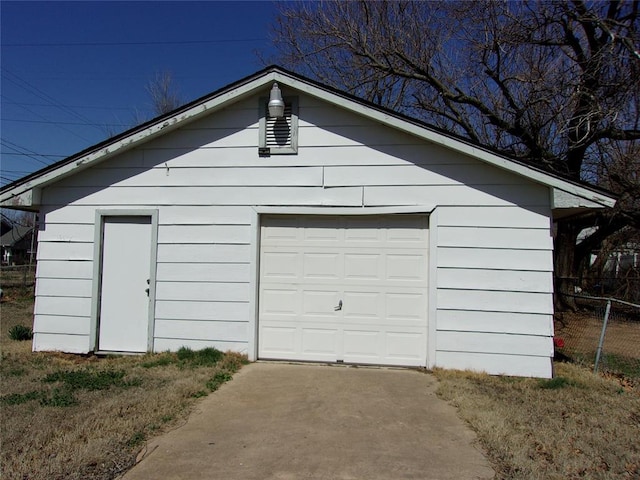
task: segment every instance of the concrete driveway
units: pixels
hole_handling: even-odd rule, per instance
[[[146,457],[124,476],[124,480],[149,479],[223,479],[227,480],[274,479],[283,480],[296,479],[492,479],[495,473],[475,443],[475,436],[456,415],[455,409],[435,396],[436,381],[432,376],[412,370],[318,365],[296,365],[281,363],[254,363],[243,368],[233,379],[203,401],[184,426],[149,442]]]

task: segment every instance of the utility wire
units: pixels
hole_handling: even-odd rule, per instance
[[[0,140],[0,145],[13,151],[20,154],[23,154],[28,157],[43,165],[47,166],[50,164],[36,157],[38,154],[7,140],[2,139],[4,140]]]
[[[4,118],[3,117],[2,121],[11,122],[28,123],[47,124],[68,125],[72,125],[104,127],[127,127],[127,124],[101,124],[103,125],[93,123],[75,122],[50,121],[40,120],[13,119]]]
[[[89,143],[96,143],[92,141],[73,131],[61,125],[57,124],[57,122],[52,122],[59,128]],[[32,114],[49,122],[52,120],[44,116],[25,106],[19,106],[23,109]]]
[[[149,45],[178,45],[201,44],[232,43],[241,43],[248,42],[267,41],[267,38],[248,38],[246,39],[230,39],[208,40],[195,40],[173,41],[151,41],[129,42],[80,42],[76,43],[72,42],[48,43],[15,43],[3,44],[3,47],[67,47],[90,46],[125,46],[140,45],[144,46]]]
[[[117,110],[130,111],[132,107],[100,106],[78,105],[65,105],[65,107],[70,108],[87,109],[110,110]],[[6,105],[29,106],[40,107],[48,107],[52,106],[51,104],[41,103],[30,103],[16,102],[9,99],[4,95],[0,95],[6,101],[2,102]]]
[[[72,109],[65,106],[49,95],[23,78],[7,69],[3,68],[3,73],[6,79],[18,86],[49,103],[57,107],[63,111],[75,117],[88,124],[91,124],[91,120],[75,111]]]

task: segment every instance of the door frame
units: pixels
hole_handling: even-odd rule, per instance
[[[99,317],[101,297],[102,269],[102,251],[104,235],[104,217],[151,217],[151,223],[149,289],[148,331],[147,346],[147,351],[152,353],[153,347],[155,320],[155,295],[158,234],[158,209],[99,209],[95,211],[92,293],[90,332],[90,341],[89,350],[95,352],[98,346],[99,330]]]
[[[429,233],[427,248],[428,301],[426,358],[427,368],[435,367],[436,333],[436,297],[437,233],[437,205],[425,204],[423,205],[414,205],[383,207],[288,207],[254,206],[251,222],[251,237],[254,243],[251,253],[250,299],[249,304],[250,308],[248,350],[247,354],[250,361],[258,361],[259,309],[261,232],[262,225],[261,216],[266,215],[323,215],[340,216],[410,214],[427,214],[427,226]]]

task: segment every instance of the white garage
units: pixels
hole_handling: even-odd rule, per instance
[[[259,358],[418,366],[426,364],[427,325],[427,270],[428,220],[425,215],[349,216],[289,216],[264,216],[261,226],[259,322]]]
[[[1,188],[0,206],[39,212],[39,221],[33,349],[82,353],[134,353],[210,347],[243,353],[249,358],[472,369],[497,374],[549,377],[553,374],[553,220],[615,204],[615,199],[601,190],[554,176],[396,113],[274,66],[268,68]],[[269,105],[272,94],[281,108],[271,113]]]

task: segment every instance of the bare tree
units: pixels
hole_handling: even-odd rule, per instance
[[[167,71],[162,72],[157,72],[153,78],[147,84],[146,89],[151,99],[153,110],[156,115],[162,115],[171,111],[182,105],[182,101],[177,91],[173,81],[173,75]]]
[[[639,2],[625,1],[536,1],[514,2],[488,0],[472,2],[356,2],[286,3],[273,30],[279,62],[301,73],[375,102],[418,118],[502,153],[564,176],[606,186],[629,197],[615,211],[559,222],[556,243],[556,292],[572,294],[578,267],[587,247],[576,250],[577,236],[584,227],[596,225],[592,244],[630,224],[640,228],[637,156],[621,153],[640,138],[640,33]],[[636,173],[634,181],[614,173],[630,162]],[[560,295],[559,307],[575,307],[570,297]]]

